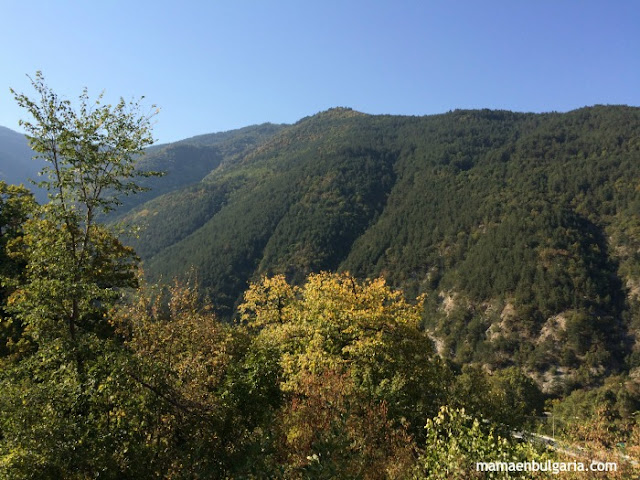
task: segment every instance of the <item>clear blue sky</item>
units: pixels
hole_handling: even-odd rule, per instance
[[[492,108],[522,111],[564,111],[595,103],[640,105],[640,0],[541,0],[305,1],[215,0],[203,1],[126,1],[4,0],[0,5],[0,125],[15,129],[22,113],[15,105],[9,87],[25,93],[32,92],[26,75],[42,69],[49,85],[61,95],[74,99],[85,85],[93,95],[105,90],[108,98],[142,96],[162,107],[154,131],[160,143],[263,122],[289,123],[333,106],[348,106],[363,112],[421,115],[438,113],[458,108]]]

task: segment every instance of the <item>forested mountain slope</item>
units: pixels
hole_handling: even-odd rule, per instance
[[[140,179],[139,183],[150,190],[146,192],[126,198],[123,205],[117,212],[120,216],[134,207],[160,195],[200,181],[210,172],[223,164],[231,163],[251,150],[260,145],[285,126],[266,123],[259,125],[255,125],[225,132],[197,136],[168,144],[153,146],[148,149],[138,165],[139,169],[143,171],[155,171],[164,173],[163,177],[150,177]]]
[[[479,362],[493,368],[517,364],[530,372],[550,392],[590,383],[613,370],[640,367],[640,354],[636,338],[640,323],[640,108],[597,106],[565,113],[527,114],[502,111],[458,111],[426,117],[372,116],[341,108],[320,113],[276,132],[254,148],[239,149],[232,162],[212,163],[212,171],[201,180],[158,197],[132,210],[125,220],[145,226],[141,238],[132,242],[145,261],[145,271],[153,279],[186,275],[191,266],[196,270],[200,284],[222,314],[231,315],[248,282],[264,274],[284,273],[295,282],[303,279],[308,272],[324,270],[348,271],[360,277],[384,276],[391,284],[405,289],[409,295],[427,293],[424,320],[443,354],[461,362]]]

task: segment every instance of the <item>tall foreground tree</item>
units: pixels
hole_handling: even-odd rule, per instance
[[[80,97],[77,109],[67,99],[62,99],[45,84],[39,71],[31,82],[38,96],[36,100],[12,91],[18,104],[29,112],[33,120],[20,122],[28,134],[30,146],[48,165],[42,172],[46,178],[38,185],[47,189],[50,202],[25,226],[26,238],[16,255],[23,255],[27,262],[27,283],[16,293],[15,312],[23,317],[36,337],[52,334],[59,337],[62,321],[70,339],[75,342],[78,328],[93,329],[97,313],[104,311],[105,304],[114,299],[114,288],[135,285],[135,256],[133,251],[121,245],[111,233],[96,222],[96,216],[111,210],[120,203],[120,196],[138,192],[143,189],[132,180],[138,175],[150,175],[135,170],[135,160],[153,140],[150,125],[151,114],[140,114],[140,102],[125,102],[123,98],[116,106],[102,105],[102,94],[94,101],[90,101],[86,88]]]
[[[22,338],[32,345],[26,355],[3,361],[0,382],[0,478],[90,478],[103,471],[102,477],[118,478],[134,445],[143,445],[145,416],[151,410],[140,406],[153,401],[128,373],[134,367],[113,333],[106,314],[118,298],[122,288],[135,286],[137,259],[133,250],[121,244],[113,232],[96,222],[97,215],[115,207],[122,196],[142,190],[134,181],[138,173],[135,168],[135,160],[152,141],[150,121],[155,112],[143,115],[139,101],[129,102],[122,100],[114,106],[102,103],[102,95],[91,101],[85,88],[76,107],[68,100],[62,99],[45,84],[43,76],[38,72],[31,81],[37,95],[33,98],[13,92],[17,103],[26,109],[33,119],[22,122],[32,149],[47,162],[40,185],[48,190],[49,203],[36,208],[22,226],[22,234],[10,240],[7,246],[8,255],[25,267],[19,276],[3,276],[3,287],[10,293],[4,308],[11,320],[20,325]],[[144,451],[138,451],[139,460],[144,462]]]

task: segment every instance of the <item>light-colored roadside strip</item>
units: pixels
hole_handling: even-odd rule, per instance
[[[582,447],[576,446],[570,446],[562,445],[562,442],[555,438],[545,435],[536,434],[528,432],[513,432],[512,437],[520,441],[525,441],[536,444],[545,446],[559,453],[573,457],[582,458],[588,457],[590,453]],[[640,467],[640,462],[629,456],[620,452],[613,450],[609,450],[611,453],[635,467]]]

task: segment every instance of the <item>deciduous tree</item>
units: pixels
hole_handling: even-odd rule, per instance
[[[40,186],[49,190],[49,202],[33,212],[21,225],[22,232],[8,246],[10,256],[24,268],[13,284],[5,308],[12,321],[18,322],[32,341],[33,348],[29,353],[3,365],[0,380],[0,477],[9,478],[123,478],[123,472],[132,471],[131,461],[145,463],[143,426],[155,400],[128,375],[131,359],[119,345],[106,318],[107,312],[118,299],[120,289],[136,285],[136,257],[133,250],[121,244],[113,231],[97,222],[98,215],[116,206],[121,196],[137,192],[135,162],[145,147],[152,143],[150,120],[154,113],[142,114],[139,101],[127,102],[121,99],[115,106],[102,104],[102,94],[94,102],[84,90],[76,107],[68,100],[62,99],[45,84],[43,76],[38,72],[31,81],[37,95],[35,99],[13,92],[19,105],[25,108],[33,119],[22,123],[31,147],[47,163]]]

